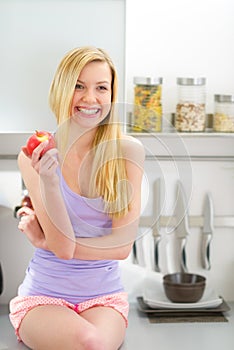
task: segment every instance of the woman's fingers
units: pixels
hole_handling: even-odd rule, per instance
[[[32,215],[34,214],[34,210],[33,210],[30,208],[26,206],[21,207],[19,210],[18,210],[16,214],[18,218],[22,216]]]
[[[43,141],[45,142],[40,143],[33,151],[31,158],[31,163],[34,168],[35,166],[41,158],[41,153],[46,146],[48,145],[48,141]]]
[[[51,175],[56,172],[55,171],[58,165],[58,160],[56,156],[57,156],[58,151],[56,149],[52,149],[48,151],[44,154],[40,161],[39,166],[39,174],[42,175]]]
[[[20,220],[18,224],[18,227],[21,232],[25,232],[25,230],[27,231],[29,229],[30,225],[35,219],[35,215],[34,213],[32,214],[27,214],[20,216]]]
[[[46,147],[47,143],[48,142],[43,142],[37,147],[35,149],[32,154],[31,160],[31,164],[34,169],[40,174],[45,173],[50,169],[51,171],[51,167],[53,170],[57,167],[58,163],[57,156],[58,152],[59,151],[55,148],[48,150],[42,157],[41,154],[42,150]]]

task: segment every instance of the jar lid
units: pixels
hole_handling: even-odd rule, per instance
[[[214,95],[215,102],[218,102],[223,103],[221,102],[228,103],[234,103],[234,95],[223,95],[218,94]]]
[[[134,80],[134,84],[139,85],[158,85],[162,84],[163,80],[163,78],[161,77],[134,77],[133,82]]]
[[[180,85],[205,85],[206,81],[206,78],[202,77],[198,78],[186,78],[181,77],[177,78],[177,84]]]

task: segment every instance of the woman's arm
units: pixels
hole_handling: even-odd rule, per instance
[[[100,259],[113,259],[118,260],[125,259],[129,254],[132,248],[133,243],[136,237],[138,228],[141,208],[141,188],[145,155],[144,149],[141,143],[137,140],[129,136],[126,136],[123,142],[123,155],[126,162],[126,166],[128,179],[132,193],[130,206],[131,208],[127,215],[118,219],[113,219],[112,224],[112,229],[111,234],[105,236],[92,238],[77,238],[76,241],[77,242],[74,254],[74,258],[81,259],[99,260]]]
[[[17,212],[17,216],[20,220],[18,224],[18,229],[26,235],[28,239],[34,247],[43,249],[48,250],[48,247],[46,241],[45,236],[34,212],[35,211],[30,208],[26,207],[21,207]]]
[[[37,217],[45,237],[48,248],[58,257],[64,259],[70,259],[73,257],[75,246],[75,236],[73,230],[60,189],[58,175],[57,177],[56,169],[58,165],[56,150],[47,151],[40,159],[40,154],[45,145],[41,144],[33,151],[31,160],[25,153],[25,149],[19,153],[18,164],[25,184],[27,188]]]
[[[132,191],[131,204],[130,202],[131,209],[126,216],[112,220],[112,229],[111,234],[102,237],[86,238],[77,238],[73,240],[74,245],[74,249],[72,257],[77,259],[94,260],[110,259],[119,260],[124,259],[129,255],[138,230],[139,221],[141,206],[141,187],[143,172],[143,168],[145,155],[143,147],[137,140],[129,137],[124,141],[124,157],[126,161],[126,166],[128,178]],[[37,246],[43,242],[45,249],[53,250],[49,243],[49,234],[44,233],[45,229],[51,229],[54,236],[61,236],[61,232],[53,232],[57,230],[50,221],[45,210],[44,214],[42,209],[36,211],[36,215],[41,214],[42,219],[40,219],[38,215],[39,223],[43,218],[42,229],[46,241],[38,240],[36,244],[36,239],[34,236],[34,245]],[[31,178],[30,185],[35,187],[35,183],[36,179]],[[36,205],[35,201],[40,202],[38,198],[32,198],[33,206]],[[26,155],[20,155],[25,158],[20,162],[25,162]],[[23,168],[27,168],[32,165],[25,166],[24,164]],[[60,243],[63,245],[64,236]],[[28,186],[27,181],[25,181],[27,188]],[[43,202],[39,204],[43,207]],[[33,175],[37,178],[40,176]],[[30,194],[31,197],[31,192],[28,187]]]

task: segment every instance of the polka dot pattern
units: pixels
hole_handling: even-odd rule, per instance
[[[33,308],[42,305],[55,305],[67,307],[73,310],[79,314],[86,310],[97,306],[110,307],[119,312],[123,317],[126,323],[126,328],[128,325],[128,319],[129,306],[127,293],[123,292],[107,295],[85,301],[75,305],[70,303],[63,299],[44,296],[18,296],[10,301],[10,313],[9,317],[12,324],[15,329],[16,334],[19,340],[21,340],[18,331],[21,323],[26,314]]]

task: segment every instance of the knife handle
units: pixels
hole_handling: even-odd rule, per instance
[[[160,272],[161,271],[159,265],[159,244],[161,240],[161,237],[159,236],[155,236],[154,239],[154,270],[158,272]]]
[[[206,240],[202,246],[202,267],[207,270],[209,270],[211,268],[210,257],[210,249],[211,235],[207,235]]]
[[[132,249],[133,255],[133,263],[136,264],[138,263],[137,257],[137,253],[136,242],[134,242],[133,245]]]
[[[185,243],[184,241],[181,245],[181,270],[182,272],[186,272],[188,271],[186,263],[186,254],[185,247]]]

